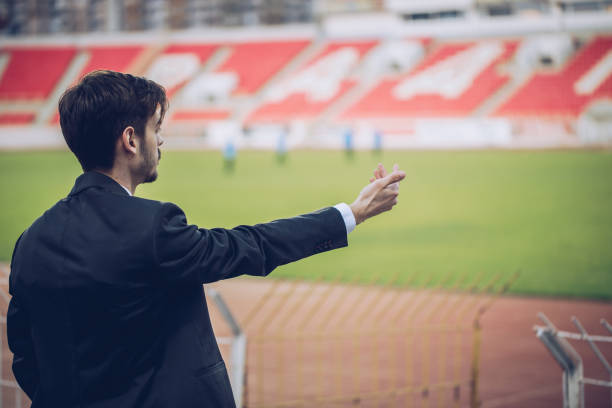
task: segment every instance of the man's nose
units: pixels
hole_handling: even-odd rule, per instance
[[[160,136],[158,136],[158,147],[162,145],[164,143],[164,139]]]

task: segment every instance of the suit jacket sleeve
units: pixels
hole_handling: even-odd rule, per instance
[[[12,366],[13,372],[18,383],[28,396],[33,399],[39,384],[38,367],[31,335],[31,331],[29,313],[22,305],[14,289],[14,285],[10,281],[10,293],[12,294],[7,313],[7,335],[9,348],[13,353],[13,362]],[[20,240],[18,240],[13,253],[12,266],[11,270],[14,266],[15,255]]]
[[[241,226],[231,229],[205,229],[187,224],[185,215],[179,207],[170,203],[163,203],[158,213],[154,247],[162,280],[180,283],[207,283],[244,274],[265,276],[278,266],[321,252],[341,247],[347,246],[347,236],[345,224],[339,211],[331,206],[312,213],[252,226]]]

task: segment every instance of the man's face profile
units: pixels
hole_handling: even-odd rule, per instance
[[[161,158],[161,151],[159,148],[163,142],[160,134],[161,120],[161,108],[158,106],[155,112],[151,118],[149,118],[145,127],[145,133],[142,138],[142,142],[139,149],[142,157],[142,164],[140,168],[140,172],[144,183],[149,183],[154,181],[158,178],[157,167]]]

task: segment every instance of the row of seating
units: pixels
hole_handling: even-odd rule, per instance
[[[599,99],[612,99],[612,37],[598,37],[587,44],[558,72],[535,73],[531,79],[527,82],[508,100],[498,108],[495,114],[499,116],[531,116],[543,114],[551,116],[577,116],[592,102]]]
[[[331,105],[344,96],[346,92],[356,85],[357,81],[350,79],[350,74],[359,64],[367,53],[377,45],[378,41],[334,41],[327,44],[285,80],[278,83],[269,91],[269,96],[264,101],[246,120],[250,123],[283,121],[287,118],[310,119],[317,117]]]
[[[508,75],[497,72],[499,65],[508,61],[516,50],[517,42],[494,42],[445,44],[438,47],[413,71],[398,78],[384,80],[343,114],[344,118],[381,118],[466,116],[471,114],[489,97],[502,87],[509,80]]]
[[[231,117],[238,100],[254,97],[254,106],[245,119],[248,123],[283,122],[296,118],[315,119],[334,106],[333,117],[341,120],[434,117],[463,117],[471,115],[576,117],[594,101],[612,97],[612,36],[597,36],[587,42],[556,69],[536,67],[516,89],[512,88],[513,69],[518,69],[513,59],[524,40],[489,39],[461,42],[406,40],[402,46],[389,47],[388,42],[378,40],[332,41],[324,42],[305,40],[269,41],[229,43],[171,44],[158,50],[146,45],[113,45],[79,48],[72,46],[0,46],[0,125],[30,124],[34,122],[41,105],[47,101],[59,85],[73,83],[82,75],[96,69],[109,69],[145,75],[163,84],[174,102],[170,120],[179,122],[220,120]],[[23,109],[1,109],[2,105],[22,105]],[[82,69],[74,70],[75,61],[82,61]],[[384,65],[371,63],[374,57],[384,61]],[[390,50],[383,56],[379,51],[385,47]],[[503,94],[501,102],[492,96]],[[49,120],[56,124],[57,114]],[[64,78],[77,71],[73,78]],[[288,63],[295,62],[288,71]]]
[[[8,61],[0,79],[0,101],[37,101],[44,100],[49,96],[75,56],[76,52],[75,47],[36,47],[26,48],[12,47],[10,48],[2,48],[0,52],[8,57]]]

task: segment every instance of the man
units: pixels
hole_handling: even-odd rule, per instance
[[[165,92],[159,85],[146,79],[109,71],[98,71],[88,75],[62,96],[59,104],[60,122],[64,138],[84,170],[69,195],[43,214],[20,236],[13,254],[10,279],[11,300],[7,318],[8,340],[14,354],[13,373],[32,401],[32,408],[51,407],[234,407],[234,403],[226,369],[219,352],[209,318],[202,284],[245,274],[267,276],[275,267],[318,253],[347,245],[347,235],[357,223],[391,208],[396,202],[399,182],[406,175],[396,169],[388,176],[381,165],[350,207],[345,203],[293,218],[252,226],[207,230],[188,225],[184,213],[176,205],[132,197],[138,185],[156,180],[162,140],[159,133],[167,105]]]

